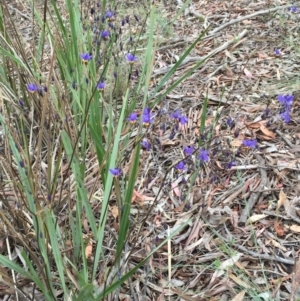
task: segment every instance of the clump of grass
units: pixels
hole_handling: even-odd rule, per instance
[[[128,258],[128,240],[132,226],[130,222],[131,201],[140,165],[140,143],[145,135],[143,124],[153,125],[153,115],[149,106],[148,91],[153,61],[155,21],[156,15],[154,7],[148,4],[144,6],[144,14],[139,16],[135,14],[125,15],[123,9],[111,6],[104,1],[93,7],[74,1],[66,0],[66,7],[58,7],[55,1],[45,2],[42,10],[29,1],[25,4],[32,9],[32,34],[35,39],[30,49],[25,49],[26,41],[19,32],[5,3],[1,4],[0,20],[1,38],[1,111],[0,118],[6,143],[5,152],[6,161],[0,160],[3,172],[2,191],[1,234],[5,236],[6,248],[0,258],[1,265],[9,268],[12,278],[6,284],[22,296],[42,294],[46,300],[54,300],[58,298],[87,299],[99,300],[114,292],[153,254],[154,250],[134,268],[127,271],[124,267]],[[105,234],[109,226],[108,214],[110,205],[115,199],[118,209],[118,227],[114,244],[114,251],[111,255],[106,249]],[[137,131],[134,139],[130,139],[132,131],[128,117],[135,111],[143,111],[143,114],[136,114]],[[19,284],[18,277],[34,283],[31,293],[26,293]],[[128,172],[121,174],[125,159],[129,159]],[[136,51],[145,36],[148,42],[143,44],[144,50]],[[12,254],[13,250],[18,250],[16,259]],[[131,152],[131,158],[125,157]]]
[[[202,33],[163,77],[157,81],[156,87],[150,92],[150,85],[158,27],[155,7],[147,3],[128,16],[125,6],[118,6],[104,1],[94,6],[90,3],[66,0],[65,6],[58,7],[55,1],[45,1],[43,9],[28,0],[27,4],[33,12],[30,22],[34,39],[30,48],[26,49],[26,41],[19,32],[5,3],[1,3],[0,19],[1,87],[0,99],[1,105],[0,120],[3,130],[5,161],[2,155],[0,163],[3,171],[1,189],[2,203],[0,232],[6,244],[0,257],[0,264],[9,269],[9,277],[4,277],[8,288],[13,288],[18,295],[34,299],[40,293],[47,300],[67,299],[82,300],[101,300],[110,295],[117,295],[122,285],[130,281],[133,274],[146,263],[150,256],[184,227],[186,223],[168,235],[137,264],[127,268],[133,246],[137,243],[141,227],[136,232],[137,225],[145,223],[147,216],[133,220],[131,212],[136,183],[148,152],[155,151],[150,133],[158,127],[162,132],[168,126],[173,136],[187,125],[187,115],[179,111],[167,112],[163,109],[163,98],[215,53],[196,63],[192,68],[163,90],[182,62],[206,33]],[[170,191],[167,181],[167,174],[172,170],[179,178],[187,196],[190,192],[199,175],[199,170],[206,164],[210,164],[218,145],[212,132],[220,116],[215,116],[213,124],[210,128],[205,126],[208,102],[207,97],[203,103],[201,119],[199,125],[199,140],[183,149],[184,159],[172,163],[148,212],[156,205],[161,191]],[[237,154],[228,149],[224,160],[229,170]],[[257,141],[244,139],[243,145],[255,149]],[[115,217],[113,230],[110,213],[113,209]],[[29,283],[33,283],[29,292],[22,288]],[[212,174],[209,181],[216,182],[216,176]],[[233,127],[229,121],[225,126]],[[113,239],[107,239],[108,232]],[[292,110],[289,103],[288,114]]]

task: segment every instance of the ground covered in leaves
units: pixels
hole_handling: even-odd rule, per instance
[[[153,122],[145,132],[145,137],[150,144],[149,150],[146,144],[141,157],[140,173],[132,202],[131,234],[128,240],[128,250],[131,254],[126,266],[132,267],[175,230],[184,225],[183,229],[153,255],[146,266],[140,269],[120,291],[120,300],[292,300],[297,297],[300,280],[300,264],[298,260],[300,224],[300,164],[299,160],[300,150],[300,88],[299,71],[300,46],[299,33],[300,9],[285,1],[227,1],[209,0],[190,4],[169,28],[158,38],[150,92],[154,90],[158,79],[165,75],[186,49],[205,30],[204,35],[162,90],[171,85],[179,77],[209,55],[210,57],[179,86],[153,108]],[[106,247],[108,256],[102,266],[110,266],[112,258],[109,251],[113,252],[115,234],[118,230],[118,209],[113,193],[110,208],[111,225],[107,225]],[[161,22],[172,19],[184,4],[181,0],[156,3],[160,11]],[[100,211],[101,189],[92,180],[92,175],[87,175],[86,185],[92,194],[91,202],[96,216]],[[120,168],[125,176],[129,168],[130,153]],[[202,150],[209,152],[199,161],[199,153],[196,149],[200,140]],[[92,167],[96,161],[92,153],[89,165],[93,173],[98,173]],[[294,95],[287,112],[286,100],[287,95]],[[126,132],[132,130],[134,138],[134,125],[128,124]],[[92,243],[87,251],[87,256],[92,258]],[[84,229],[89,233],[90,229],[83,218]],[[206,115],[205,123],[201,124],[203,111]],[[182,122],[177,114],[186,118]],[[207,111],[203,109],[207,101]]]

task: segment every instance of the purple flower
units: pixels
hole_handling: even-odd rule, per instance
[[[274,50],[274,54],[277,56],[281,56],[282,54],[280,50],[281,49],[275,48]]]
[[[182,161],[181,161],[174,166],[174,167],[180,171],[184,171],[185,169],[185,163]]]
[[[122,172],[123,171],[119,168],[113,168],[109,169],[110,173],[115,177],[120,176]]]
[[[226,124],[231,128],[234,124],[234,120],[230,117],[226,120]]]
[[[209,156],[208,151],[204,149],[200,149],[199,151],[199,155],[198,158],[200,161],[207,162],[209,161]]]
[[[284,119],[285,122],[288,123],[291,121],[290,112],[291,111],[287,109],[286,111],[280,114],[280,116],[283,120]]]
[[[130,113],[129,118],[128,116],[127,121],[132,122],[130,123],[135,123],[137,120],[137,114],[135,112],[131,112],[133,113]]]
[[[291,107],[292,103],[293,103],[294,97],[293,95],[278,95],[277,97],[278,101],[282,104],[287,108],[287,107]]]
[[[176,110],[174,113],[170,114],[170,117],[175,119],[178,120],[179,120],[181,116],[179,110]]]
[[[108,10],[105,14],[105,18],[106,18],[110,21],[114,20],[115,15],[112,11]]]
[[[180,124],[183,125],[187,124],[188,122],[188,118],[184,116],[180,116],[179,121]]]
[[[105,30],[101,32],[101,37],[103,40],[107,40],[109,38],[110,34],[110,32],[106,30]]]
[[[187,147],[183,147],[185,148],[183,149],[185,154],[188,156],[192,155],[194,151],[194,147],[190,146],[185,146]]]
[[[38,86],[34,85],[36,84],[30,83],[28,85],[27,83],[27,88],[28,92],[33,93],[39,90]]]
[[[142,121],[147,127],[151,122],[151,115],[143,115],[142,120]]]
[[[143,112],[142,121],[144,124],[145,125],[147,126],[148,125],[152,122],[152,115],[150,109],[151,108],[145,108]]]
[[[237,164],[235,163],[237,162],[232,161],[227,164],[227,168],[230,169]]]
[[[247,139],[243,140],[242,143],[243,145],[251,148],[255,148],[257,143],[257,140],[255,139],[253,140]]]
[[[138,57],[133,55],[132,53],[128,53],[127,55],[126,53],[126,58],[129,63],[131,64],[138,60]]]
[[[297,13],[298,12],[298,8],[294,5],[292,6],[288,9],[290,12]]]
[[[264,112],[261,116],[262,119],[266,119],[270,113],[270,109],[267,107]]]
[[[100,91],[103,91],[105,87],[105,82],[100,81],[97,85],[97,89]]]
[[[151,145],[148,140],[147,138],[144,138],[141,143],[141,146],[148,151],[150,150],[151,146]]]
[[[90,60],[91,60],[93,56],[91,55],[87,52],[85,53],[80,54],[80,56],[82,60],[82,62],[86,63]]]

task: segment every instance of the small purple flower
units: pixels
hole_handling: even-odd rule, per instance
[[[137,120],[137,116],[138,118],[137,113],[133,112],[131,114],[130,112],[129,118],[128,116],[127,121],[129,121],[131,123],[135,123]]]
[[[255,139],[253,140],[247,139],[243,140],[242,143],[243,145],[251,148],[255,148],[257,144],[257,140]]]
[[[138,57],[132,54],[133,53],[128,53],[127,55],[126,53],[126,58],[129,63],[132,64],[139,59],[138,58]]]
[[[148,126],[152,121],[152,115],[150,109],[151,108],[145,108],[143,112],[142,121],[144,125]]]
[[[174,166],[174,167],[180,171],[184,171],[185,169],[185,163],[182,161],[181,161]]]
[[[185,146],[187,147],[183,147],[185,148],[183,149],[185,154],[188,156],[192,155],[194,151],[194,147],[190,146]]]
[[[91,60],[93,56],[91,55],[87,52],[85,53],[80,54],[80,56],[82,60],[83,63],[87,63],[90,59]]]
[[[106,30],[105,30],[101,32],[101,38],[104,40],[108,40],[109,36],[110,36],[110,32]]]
[[[226,124],[231,128],[234,124],[234,120],[230,117],[226,120]]]
[[[291,12],[296,13],[299,11],[297,7],[295,5],[291,6],[288,10]]]
[[[30,84],[27,84],[27,89],[29,93],[33,93],[39,90],[38,86],[32,83],[28,83]]]
[[[24,107],[24,101],[21,99],[19,99],[19,105],[22,107]]]
[[[280,114],[280,116],[283,120],[284,119],[285,122],[288,123],[291,121],[290,112],[291,111],[287,110],[286,111]]]
[[[274,54],[277,56],[281,56],[282,54],[280,50],[281,49],[275,48],[274,50]]]
[[[147,108],[144,108],[143,113],[143,115],[150,115],[151,113],[151,109],[149,107],[145,107]]]
[[[262,119],[266,119],[268,117],[270,113],[270,109],[267,107],[264,112],[261,116]]]
[[[291,107],[292,103],[293,103],[294,97],[293,95],[278,95],[277,97],[278,101],[282,104],[287,108],[287,107]]]
[[[115,177],[120,176],[122,172],[123,171],[119,168],[113,168],[109,169],[110,173]]]
[[[200,161],[207,162],[209,161],[209,156],[208,151],[204,149],[200,149],[199,151],[199,155],[198,158]]]
[[[106,18],[110,21],[114,20],[115,16],[115,15],[112,11],[108,10],[105,14],[105,18]]]
[[[227,164],[227,168],[230,169],[237,164],[235,163],[237,162],[232,161]]]
[[[174,111],[174,113],[170,114],[170,117],[175,119],[178,120],[179,120],[181,116],[179,110],[175,110],[177,111]]]
[[[147,138],[144,138],[141,143],[141,145],[145,150],[149,151],[151,147],[151,145],[148,140]]]
[[[143,115],[142,120],[142,121],[144,124],[144,125],[148,126],[151,122],[151,115]]]
[[[103,91],[105,87],[105,82],[100,81],[97,85],[97,89],[100,91]]]
[[[180,124],[183,125],[187,124],[188,122],[188,118],[184,116],[180,116],[179,121]]]

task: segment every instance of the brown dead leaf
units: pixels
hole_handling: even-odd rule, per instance
[[[232,78],[234,75],[232,70],[227,66],[225,68],[225,75],[230,78]]]
[[[252,21],[247,19],[245,20],[243,20],[242,23],[246,25],[252,24]]]
[[[257,214],[255,215],[251,215],[253,216],[249,217],[246,224],[249,224],[254,223],[260,220],[261,219],[265,218],[266,217],[268,216],[264,214]]]
[[[260,204],[260,203],[255,206],[255,207],[259,213],[263,210],[269,207],[269,204],[263,203]]]
[[[295,224],[291,226],[290,225],[289,229],[294,232],[299,233],[300,233],[300,226]]]
[[[92,243],[91,240],[90,240],[85,249],[85,255],[87,259],[91,257],[93,249]]]
[[[260,129],[264,134],[272,138],[273,139],[275,139],[275,133],[271,131],[263,124],[261,124]]]
[[[260,140],[270,141],[274,139],[266,135],[257,133],[256,138],[258,138]]]
[[[193,240],[197,240],[199,235],[199,232],[201,228],[202,224],[202,222],[198,220],[198,221],[195,222],[192,230],[186,242],[185,247],[187,247]]]
[[[119,215],[119,211],[117,206],[115,205],[110,208],[110,209],[114,218],[117,219],[118,215]]]
[[[279,199],[277,203],[277,207],[276,209],[277,211],[286,203],[286,199],[287,201],[286,195],[283,190],[280,190],[279,197]]]
[[[239,216],[237,211],[233,210],[231,214],[230,215],[230,221],[232,225],[234,228],[235,229],[239,228],[238,227]]]
[[[181,213],[179,212],[183,212],[184,209],[186,204],[183,202],[178,206],[179,207],[174,208],[174,212]]]
[[[239,138],[237,138],[231,141],[231,145],[235,147],[240,147],[242,144],[243,140]]]
[[[135,190],[133,191],[132,202],[140,203],[140,202],[151,201],[155,200],[155,198],[153,197],[149,197],[145,195],[140,194],[138,191]]]
[[[233,301],[243,301],[244,300],[244,296],[246,292],[245,290],[243,291],[242,291],[235,296],[232,300]]]
[[[269,56],[269,55],[263,52],[257,52],[258,59],[259,58],[264,60],[270,57]]]
[[[284,229],[281,223],[277,220],[275,220],[274,223],[274,228],[276,232],[279,237],[284,236],[285,232],[284,234]]]
[[[228,276],[236,283],[240,286],[246,288],[250,288],[250,285],[238,277],[233,274],[229,272]]]
[[[260,122],[249,122],[245,121],[244,123],[247,128],[252,129],[258,129],[260,128],[262,123]]]
[[[220,191],[222,190],[219,186],[215,188],[210,192],[207,202],[207,207],[211,207],[211,205],[212,199],[216,191]]]

